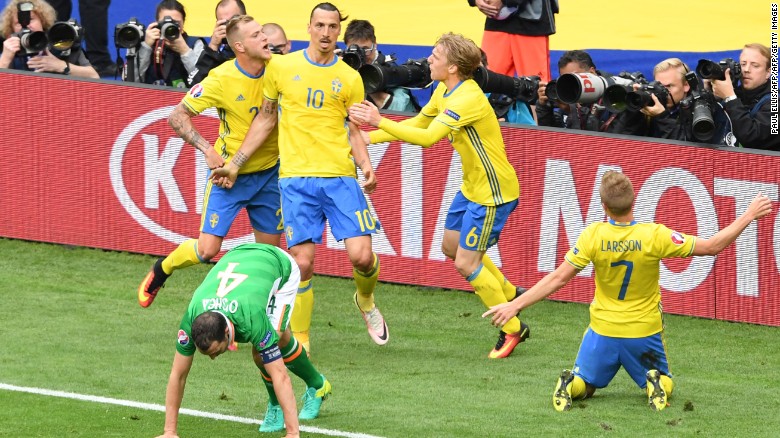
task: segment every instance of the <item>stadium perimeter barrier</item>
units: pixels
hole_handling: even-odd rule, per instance
[[[0,236],[12,238],[159,255],[166,254],[183,240],[197,235],[207,168],[201,154],[178,138],[165,121],[183,95],[180,90],[16,72],[0,72],[0,99],[6,167],[0,174]],[[488,253],[515,284],[530,285],[555,268],[587,223],[605,219],[598,195],[599,176],[608,169],[621,169],[632,178],[637,193],[636,216],[639,221],[660,221],[679,231],[709,237],[740,214],[759,190],[778,202],[780,154],[767,153],[529,127],[504,126],[503,131],[510,159],[517,171],[522,188],[519,206],[509,219],[499,243]],[[399,142],[369,147],[380,186],[370,198],[382,231],[374,237],[375,249],[382,259],[381,281],[466,290],[470,288],[441,253],[440,244],[447,207],[461,184],[459,158],[445,141],[428,150]],[[780,217],[778,213],[751,225],[739,239],[719,256],[663,261],[660,280],[665,312],[780,327]],[[349,277],[352,273],[342,246],[327,234],[316,255],[318,274]],[[588,303],[593,295],[592,267],[587,269],[552,299]],[[224,250],[252,240],[250,224],[243,213],[225,240]],[[195,124],[212,143],[217,134],[219,121],[215,111],[195,118]],[[134,285],[128,285],[128,296],[134,296]],[[390,115],[398,121],[406,116]]]

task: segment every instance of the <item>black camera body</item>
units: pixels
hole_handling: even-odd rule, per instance
[[[547,84],[545,88],[545,95],[551,102],[559,100],[557,89],[557,79],[551,79]]]
[[[346,50],[342,51],[341,56],[343,61],[355,70],[359,70],[362,66],[367,64],[366,56],[364,50],[356,44],[353,44],[348,46]]]
[[[391,88],[400,87],[416,89],[426,88],[432,84],[429,64],[426,58],[414,59],[409,59],[404,64],[399,65],[391,61],[386,61],[384,56],[380,56],[383,61],[372,64],[363,64],[358,70],[364,84],[365,92],[369,94],[381,91],[386,91]]]
[[[124,48],[126,49],[135,48],[143,41],[145,33],[145,26],[139,22],[137,18],[133,17],[126,22],[116,25],[114,35],[115,45],[117,49]]]
[[[283,55],[284,55],[283,51],[282,50],[282,46],[278,46],[271,44],[273,43],[268,43],[269,50],[272,54]]]
[[[691,112],[691,124],[693,136],[698,140],[704,142],[711,140],[715,132],[715,125],[713,115],[713,109],[715,105],[715,100],[714,95],[703,90],[700,82],[698,79],[696,72],[689,72],[685,75],[685,79],[690,86],[691,94],[680,102],[680,107]]]
[[[180,37],[181,33],[181,29],[178,23],[173,20],[171,16],[164,16],[162,20],[157,23],[161,33],[161,37],[169,41],[173,41]]]
[[[626,103],[627,109],[634,111],[638,111],[645,107],[656,105],[651,95],[655,95],[662,105],[666,105],[669,99],[669,92],[659,81],[653,81],[645,84],[640,84],[640,86],[637,90],[629,91],[626,95]]]
[[[629,81],[629,83],[614,84],[607,87],[603,95],[602,102],[611,112],[619,113],[629,109],[627,102],[627,97],[629,93],[634,91],[633,87],[635,84],[644,85],[648,83],[642,72],[621,72],[618,77]]]
[[[48,39],[46,33],[41,31],[33,31],[28,28],[31,21],[31,14],[34,8],[33,2],[22,2],[17,5],[17,19],[22,28],[20,32],[11,35],[20,38],[20,44],[24,53],[18,53],[22,56],[32,55],[45,50],[48,44]]]
[[[725,73],[726,69],[730,69],[730,74],[733,87],[736,88],[742,77],[742,75],[740,63],[731,58],[725,58],[718,63],[705,59],[700,59],[696,68],[696,73],[703,79],[725,80]]]
[[[507,95],[514,99],[520,100],[532,104],[536,101],[540,80],[540,76],[532,76],[512,77],[493,72],[481,66],[475,70],[473,77],[475,81],[485,93],[494,93]]]

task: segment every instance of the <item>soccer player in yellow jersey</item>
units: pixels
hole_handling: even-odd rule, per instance
[[[179,136],[202,152],[210,169],[220,168],[234,157],[262,101],[263,81],[267,63],[271,57],[266,37],[260,25],[249,16],[236,16],[227,23],[227,34],[229,43],[237,58],[224,63],[211,71],[206,79],[192,87],[169,117],[169,123]],[[232,190],[226,190],[208,182],[205,191],[199,239],[184,240],[168,257],[159,258],[138,288],[138,302],[143,307],[149,307],[166,280],[175,270],[208,261],[219,252],[223,239],[241,209],[245,208],[250,218],[256,242],[278,245],[282,228],[278,183],[278,157],[277,134],[275,130],[265,141],[264,148],[243,166],[241,174]],[[191,119],[210,107],[217,107],[220,123],[220,133],[212,148],[194,127]]]
[[[507,159],[505,147],[496,116],[483,92],[472,78],[474,72],[481,62],[481,52],[474,42],[459,35],[450,33],[442,36],[437,42],[428,60],[432,79],[440,81],[430,101],[417,116],[399,123],[381,117],[376,107],[368,101],[350,108],[350,118],[367,123],[380,129],[369,134],[368,142],[373,143],[399,139],[428,148],[446,136],[462,159],[463,183],[448,212],[442,246],[443,254],[452,259],[458,272],[471,283],[482,302],[488,307],[512,300],[522,289],[514,287],[485,254],[487,249],[496,243],[509,215],[518,205],[519,183],[514,169]],[[530,335],[529,326],[514,317],[503,324],[496,347],[489,353],[489,358],[505,358]]]
[[[372,215],[356,177],[356,166],[361,169],[366,179],[363,189],[369,194],[375,189],[376,179],[359,128],[347,120],[347,107],[364,99],[364,89],[360,75],[334,54],[344,17],[332,3],[320,3],[313,8],[308,29],[310,40],[308,48],[274,59],[268,66],[264,87],[264,100],[261,112],[255,119],[241,147],[230,164],[214,172],[214,178],[220,186],[231,187],[239,169],[256,155],[264,153],[264,142],[279,122],[280,177],[279,181],[287,245],[301,270],[301,282],[291,323],[294,336],[309,350],[309,330],[313,305],[313,267],[316,243],[321,243],[326,218],[330,224],[333,235],[337,240],[344,240],[357,288],[354,298],[373,341],[381,346],[388,341],[388,330],[383,317],[374,303],[374,291],[379,272],[379,261],[372,249],[371,234],[375,234],[381,225]]]
[[[595,295],[590,307],[590,324],[585,333],[572,371],[564,370],[559,377],[553,396],[553,406],[558,411],[570,410],[573,400],[592,396],[596,389],[606,387],[622,365],[640,388],[646,388],[649,406],[655,410],[665,409],[674,386],[663,341],[663,325],[658,263],[664,258],[716,255],[735,240],[752,221],[768,215],[772,211],[770,199],[758,194],[740,217],[708,239],[686,235],[672,230],[661,224],[636,222],[633,215],[634,189],[628,177],[620,172],[608,171],[602,177],[600,191],[602,205],[609,218],[608,222],[591,223],[582,233],[559,267],[512,302],[495,306],[485,313],[483,317],[493,314],[492,322],[499,326],[522,310],[543,299],[561,288],[589,263],[593,263],[595,270]]]

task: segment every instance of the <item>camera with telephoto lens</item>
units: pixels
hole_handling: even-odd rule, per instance
[[[341,54],[342,60],[355,70],[359,70],[363,65],[367,64],[366,56],[365,52],[361,47],[356,44],[350,44]]]
[[[137,18],[133,17],[126,22],[116,25],[114,36],[115,45],[117,49],[122,48],[128,49],[137,47],[144,40],[145,30],[145,26],[139,22]]]
[[[654,106],[655,103],[651,95],[655,95],[660,103],[665,106],[669,98],[668,90],[659,81],[655,81],[645,84],[641,84],[638,89],[628,92],[625,99],[627,108],[632,111],[638,111],[645,107]]]
[[[372,64],[364,64],[357,70],[363,81],[366,93],[374,93],[380,91],[386,91],[391,88],[400,87],[417,89],[422,88],[426,88],[432,84],[430,73],[429,63],[426,58],[410,59],[403,64],[399,65],[392,62],[379,62]]]
[[[552,78],[545,87],[545,96],[551,101],[558,101],[559,99],[557,88],[557,80]]]
[[[697,140],[704,142],[711,140],[715,131],[715,124],[713,116],[713,108],[716,105],[714,95],[703,90],[701,84],[695,72],[689,72],[684,76],[690,87],[691,94],[680,102],[681,108],[691,111],[692,116],[691,121],[692,133]]]
[[[533,76],[513,77],[493,72],[481,66],[475,70],[473,77],[474,81],[479,85],[483,92],[488,93],[492,93],[503,94],[528,103],[532,103],[536,101],[540,80],[540,76]]]
[[[628,93],[633,92],[633,84],[648,84],[642,72],[621,72],[618,77],[629,80],[630,84],[614,84],[607,87],[603,95],[602,102],[607,108],[611,112],[619,113],[629,109],[626,100]]]
[[[741,67],[739,63],[731,58],[725,58],[718,63],[705,59],[700,59],[695,70],[698,75],[703,79],[716,80],[725,80],[725,73],[726,69],[730,69],[730,74],[733,87],[737,88],[738,84],[742,77]]]
[[[173,41],[177,39],[181,34],[181,29],[178,23],[173,20],[171,16],[165,16],[162,20],[157,23],[161,33],[161,37],[162,37],[169,41]]]
[[[17,18],[22,30],[11,35],[19,38],[21,47],[25,53],[18,53],[23,56],[35,54],[44,50],[48,44],[48,39],[46,33],[41,31],[33,31],[28,28],[31,21],[31,14],[34,8],[33,2],[22,2],[17,5]]]
[[[83,29],[74,18],[72,18],[67,21],[56,22],[52,25],[47,34],[52,53],[59,56],[65,56],[69,55],[71,50],[78,49],[83,38]]]
[[[557,80],[557,92],[559,100],[568,104],[588,104],[596,102],[603,96],[607,88],[615,84],[624,85],[629,85],[633,82],[629,79],[618,76],[601,76],[591,73],[584,72],[582,73],[567,73],[560,76]]]

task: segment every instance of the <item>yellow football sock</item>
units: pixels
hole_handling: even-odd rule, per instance
[[[355,281],[357,289],[357,301],[358,305],[362,311],[367,312],[374,308],[374,292],[380,270],[380,266],[378,256],[374,253],[374,262],[371,269],[367,272],[361,272],[353,268],[353,277]]]
[[[485,306],[489,308],[495,305],[507,302],[499,282],[488,269],[484,269],[482,264],[467,279],[474,288],[475,292]],[[516,333],[520,331],[521,326],[518,317],[514,317],[501,327],[505,333]]]
[[[504,295],[507,301],[511,301],[515,297],[516,293],[516,288],[503,274],[490,258],[485,254],[482,258],[482,263],[497,280],[501,284]]]
[[[572,381],[567,388],[572,399],[576,399],[585,398],[587,391],[586,384],[582,378],[575,375]]]
[[[312,279],[300,281],[297,297],[296,295],[295,306],[290,321],[290,327],[294,336],[304,347],[308,352],[310,349],[310,340],[309,335],[314,303]]]
[[[196,264],[203,263],[198,254],[197,245],[197,239],[190,239],[183,242],[162,261],[162,268],[165,273],[169,275],[175,270],[191,266]]]

